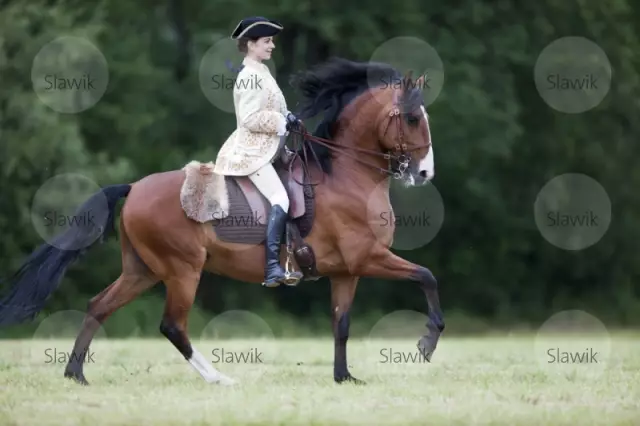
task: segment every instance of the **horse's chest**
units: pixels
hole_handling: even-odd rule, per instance
[[[389,200],[388,196],[380,196],[369,201],[368,206],[368,223],[369,227],[373,232],[377,241],[385,246],[390,247],[393,242],[396,221],[392,205]]]

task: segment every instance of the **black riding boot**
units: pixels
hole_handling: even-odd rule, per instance
[[[287,214],[280,205],[274,205],[271,210],[268,218],[265,245],[266,254],[265,275],[265,279],[263,285],[269,287],[277,287],[285,280],[285,271],[280,264],[280,259],[281,241],[284,234],[287,218]]]

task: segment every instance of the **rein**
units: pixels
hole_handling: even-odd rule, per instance
[[[385,136],[393,120],[395,120],[399,140],[393,150],[388,150],[384,152],[352,146],[348,147],[342,146],[331,140],[315,136],[308,132],[302,123],[302,130],[292,129],[292,132],[299,136],[296,145],[301,146],[304,155],[303,166],[306,175],[308,176],[307,142],[311,141],[326,147],[332,151],[351,158],[384,174],[390,175],[396,179],[401,179],[409,165],[411,158],[410,152],[419,149],[431,146],[431,142],[415,146],[408,148],[404,140],[404,135],[402,127],[402,115],[399,108],[396,106],[389,112],[389,121],[384,132]],[[381,157],[387,160],[389,165],[386,169],[370,162],[364,160],[355,154],[348,152],[348,150],[359,152],[375,156]],[[299,149],[293,152],[291,160],[289,164],[290,172],[296,158],[301,155]],[[311,151],[319,168],[320,168],[320,161],[312,148]],[[391,162],[398,161],[398,170],[394,172]],[[308,185],[316,185],[322,182],[316,183],[309,183]],[[296,180],[297,184],[304,185],[303,183]]]

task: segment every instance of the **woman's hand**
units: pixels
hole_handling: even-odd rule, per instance
[[[299,128],[302,123],[302,121],[296,117],[293,113],[289,112],[288,113],[286,117],[287,121],[287,130],[289,131],[295,128]]]

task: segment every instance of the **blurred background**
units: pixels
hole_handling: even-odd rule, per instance
[[[63,173],[79,173],[101,186],[134,181],[152,173],[179,168],[192,160],[213,161],[221,144],[236,127],[235,116],[211,103],[200,88],[199,72],[204,54],[222,37],[228,37],[243,16],[260,15],[280,21],[286,30],[277,38],[272,64],[291,110],[295,111],[298,98],[289,85],[289,76],[335,56],[368,62],[378,47],[394,37],[407,36],[423,40],[436,50],[444,67],[444,86],[428,109],[435,152],[436,185],[446,212],[440,231],[427,245],[397,253],[432,270],[439,281],[442,305],[450,334],[538,327],[553,314],[566,309],[586,310],[610,328],[640,326],[640,264],[636,260],[640,229],[639,167],[640,67],[640,4],[632,0],[590,1],[461,0],[442,2],[423,0],[384,1],[284,0],[278,2],[205,0],[113,1],[57,0],[0,0],[0,276],[8,277],[43,240],[29,217],[35,193],[47,180]],[[199,330],[213,317],[228,310],[247,310],[262,316],[278,335],[331,334],[329,281],[303,282],[296,288],[268,289],[204,273],[189,327]],[[98,102],[82,112],[64,114],[49,107],[37,97],[31,79],[34,58],[43,46],[64,34],[88,39],[101,51],[108,65],[108,86]],[[594,244],[581,250],[566,250],[548,242],[535,224],[534,201],[546,182],[565,173],[581,173],[594,179],[605,189],[611,203],[611,219],[605,234]],[[580,113],[567,113],[551,107],[537,91],[533,71],[543,48],[567,35],[587,38],[604,50],[612,68],[610,88],[599,105]],[[119,241],[115,239],[94,248],[71,269],[39,318],[64,310],[85,311],[88,301],[120,275]],[[399,310],[425,311],[427,304],[415,283],[361,279],[353,309],[353,337],[369,329],[381,316]],[[113,315],[104,326],[108,336],[158,335],[164,304],[164,287],[160,284]],[[31,336],[37,323],[1,330],[3,336]]]

